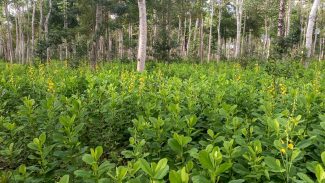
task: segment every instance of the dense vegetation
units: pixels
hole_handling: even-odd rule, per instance
[[[100,66],[97,71],[90,71],[87,66],[73,69],[61,64],[54,63],[50,65],[41,65],[35,66],[0,64],[0,182],[52,182],[59,181],[63,183],[74,182],[162,182],[181,183],[230,182],[234,183],[247,182],[316,182],[321,183],[325,181],[325,98],[324,63],[315,63],[305,70],[300,64],[288,63],[249,64],[244,67],[238,64],[199,65],[181,64],[149,64],[146,72],[140,73],[133,71],[134,65],[113,63]]]

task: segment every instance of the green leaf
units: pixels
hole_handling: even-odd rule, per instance
[[[102,146],[97,146],[95,150],[95,154],[96,154],[95,159],[97,162],[103,153],[103,149]]]
[[[299,177],[301,179],[307,183],[314,183],[314,181],[307,175],[303,173],[297,173],[297,174]]]
[[[89,165],[92,165],[97,162],[96,161],[90,154],[85,154],[84,156],[83,154],[82,160]]]
[[[20,165],[18,170],[20,174],[25,175],[26,173],[26,166],[27,165],[24,164]]]
[[[184,166],[181,171],[181,179],[183,183],[188,183],[189,181],[189,175],[186,171],[186,169]]]
[[[169,173],[169,179],[170,183],[182,183],[182,181],[181,177],[175,170],[171,170]]]
[[[163,158],[165,159],[161,159],[158,163],[155,169],[155,172],[161,171],[160,170],[165,168],[166,167],[168,162],[167,158]]]
[[[39,137],[39,139],[42,145],[44,144],[46,140],[46,135],[44,131]]]
[[[59,182],[57,183],[69,183],[69,175],[63,175],[65,176],[61,177]]]
[[[165,158],[163,159],[161,159],[158,163],[155,169],[155,171],[154,178],[157,179],[163,179],[164,176],[166,176],[169,170],[169,166],[167,164],[168,160]]]
[[[321,122],[320,125],[323,129],[324,131],[325,129],[325,122]]]
[[[322,151],[321,158],[323,163],[325,166],[325,150],[323,153]]]
[[[246,181],[243,179],[236,179],[238,180],[234,180],[227,182],[230,183],[242,183]]]
[[[221,164],[218,168],[217,167],[216,174],[219,175],[223,173],[232,167],[232,163],[225,163]]]
[[[86,178],[90,178],[92,174],[90,171],[82,170],[78,170],[74,171],[74,173],[76,176],[77,177]]]
[[[77,133],[81,131],[84,125],[84,123],[81,123],[74,128],[75,133]]]
[[[213,163],[210,157],[208,152],[204,150],[203,150],[199,152],[199,161],[203,167],[203,168],[211,170],[215,169],[214,168]]]
[[[317,164],[315,168],[315,174],[317,178],[318,182],[322,182],[325,178],[325,173],[323,167],[319,164]]]
[[[119,166],[116,170],[116,175],[118,180],[121,181],[124,179],[127,174],[128,170],[129,169],[123,166]]]
[[[178,142],[177,140],[172,138],[173,139],[169,139],[168,142],[169,147],[174,151],[179,154],[180,153],[182,153],[182,147]]]
[[[37,145],[37,146],[41,145],[40,142],[41,141],[37,138],[34,138],[33,141],[33,143]]]
[[[197,176],[193,176],[192,178],[192,182],[195,183],[211,183],[211,181],[210,181],[206,178],[204,176],[198,175]]]
[[[299,155],[301,151],[297,149],[298,150],[294,150],[292,153],[291,157],[291,161],[294,161]]]
[[[106,178],[102,178],[98,180],[98,183],[109,183],[110,181],[110,179]]]
[[[147,174],[151,177],[155,176],[154,175],[154,173],[149,164],[146,160],[141,158],[142,159],[139,159],[141,169]]]
[[[297,148],[302,149],[306,148],[313,144],[313,139],[317,138],[315,137],[317,136],[313,136],[309,138],[301,141],[298,143],[297,144]]]
[[[29,143],[28,142],[27,147],[33,150],[38,151],[38,146],[34,143]]]
[[[115,166],[114,164],[109,162],[110,161],[105,161],[99,166],[98,170],[98,174],[101,175],[106,172],[115,167]]]
[[[211,138],[214,138],[214,134],[213,130],[209,129],[208,130],[207,132],[208,134]]]
[[[270,169],[270,171],[275,172],[283,172],[286,170],[282,168],[281,165],[281,164],[279,160],[272,157],[269,157],[269,156],[265,158],[265,162],[266,164]]]

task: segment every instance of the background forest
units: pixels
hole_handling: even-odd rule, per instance
[[[286,57],[293,59],[300,59],[311,55],[320,60],[324,57],[325,17],[324,2],[318,1],[315,26],[312,27],[312,39],[310,55],[306,52],[306,34],[313,1],[299,0],[220,0],[215,1],[197,0],[146,0],[147,11],[148,33],[147,55],[149,60],[171,61],[180,60],[186,60],[200,62],[204,62],[245,58],[264,59]],[[64,60],[75,63],[79,63],[81,59],[88,60],[104,61],[119,60],[136,60],[139,26],[138,4],[136,0],[1,0],[2,12],[0,16],[0,58],[17,63],[32,63],[37,61]],[[96,43],[94,49],[92,43]]]

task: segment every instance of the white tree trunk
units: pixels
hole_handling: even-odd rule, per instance
[[[200,29],[200,46],[198,51],[200,58],[201,63],[203,63],[204,55],[204,21],[203,14],[201,14]]]
[[[236,39],[235,54],[235,58],[238,58],[240,54],[241,48],[241,44],[240,46],[241,40],[241,32],[242,16],[243,4],[243,0],[236,0],[236,22],[237,28]]]
[[[217,50],[217,62],[219,62],[221,57],[221,53],[222,47],[221,49],[222,44],[221,35],[221,28],[222,12],[222,0],[219,1],[219,6],[218,11],[219,9],[218,16],[218,29],[217,27],[218,35]]]
[[[189,24],[188,35],[188,39],[186,49],[186,56],[188,56],[190,51],[191,41],[192,31],[191,26],[192,28],[192,16],[190,13]]]
[[[67,0],[64,0],[63,4],[64,2],[64,30],[67,31],[68,27],[68,15],[67,17],[68,4]],[[69,59],[68,58],[68,44],[66,39],[64,38],[63,42],[65,51],[65,60]]]
[[[118,48],[119,52],[119,58],[122,59],[123,59],[124,55],[124,51],[123,38],[123,31],[121,28],[118,32],[118,44],[119,50]]]
[[[49,44],[49,33],[48,26],[51,13],[52,9],[52,0],[49,0],[49,6],[48,15],[47,13],[46,19],[44,25],[45,33],[45,37],[47,45],[47,50],[46,48],[47,56],[47,62],[51,61],[50,60],[50,48],[48,44]]]
[[[145,67],[146,54],[147,40],[147,21],[146,8],[146,4],[145,0],[138,0],[139,16],[139,39],[138,46],[137,65],[137,71],[141,72],[144,71]]]
[[[320,44],[319,48],[320,46],[319,55],[319,61],[323,60],[324,58],[324,49],[323,49],[325,41],[325,38],[323,38],[320,40]]]
[[[278,23],[278,32],[277,36],[280,37],[282,37],[283,38],[285,33],[284,29],[284,25],[285,11],[286,0],[280,0],[279,10]]]
[[[317,12],[320,2],[320,0],[314,0],[314,2],[311,10],[309,16],[307,29],[306,34],[306,44],[305,46],[307,50],[307,58],[311,57],[312,46],[313,32],[314,27],[316,18]]]
[[[211,54],[212,38],[212,29],[213,25],[214,9],[214,0],[211,0],[211,8],[210,23],[210,29],[209,36],[208,55],[207,62],[209,63],[211,58]]]
[[[196,21],[194,30],[193,41],[193,49],[195,49],[196,45],[195,47],[197,40],[198,29],[199,23],[199,18],[197,18]],[[190,46],[190,50],[193,50],[191,48],[191,44]]]
[[[286,23],[285,36],[288,36],[290,34],[290,30],[291,26],[290,27],[291,23],[291,14],[292,4],[292,0],[288,0],[288,8],[286,20]]]
[[[35,19],[36,5],[36,1],[33,1],[33,5],[32,20],[32,24],[31,22],[32,30],[32,38],[31,51],[31,55],[32,61],[34,57],[34,53],[35,37],[35,28],[34,23],[35,25]]]
[[[39,3],[40,8],[39,6],[40,11],[40,15],[39,26],[39,38],[43,37],[41,36],[43,31],[43,0],[41,0],[39,1],[40,5]]]
[[[4,3],[5,14],[7,23],[7,29],[8,39],[7,43],[8,47],[8,57],[10,61],[10,63],[13,63],[13,51],[12,36],[10,26],[9,14],[8,7],[8,0],[5,0]]]

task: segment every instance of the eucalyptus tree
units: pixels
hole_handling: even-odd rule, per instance
[[[11,64],[12,62],[13,64],[13,45],[11,29],[11,22],[9,16],[10,16],[9,12],[8,7],[10,3],[10,1],[8,0],[4,0],[3,2],[3,6],[5,14],[6,20],[7,33],[8,37],[7,36],[8,45],[7,43],[8,47],[8,54],[7,54]]]
[[[211,7],[210,24],[209,36],[208,51],[208,57],[207,61],[210,62],[211,57],[211,53],[212,39],[212,30],[213,26],[214,10],[214,4],[215,4],[214,0],[210,0]]]
[[[242,24],[243,7],[243,4],[244,0],[236,0],[236,5],[235,3],[236,11],[236,24],[237,28],[236,33],[236,37],[235,54],[235,58],[238,58],[240,56],[241,44],[241,40]]]
[[[138,47],[137,66],[137,70],[140,72],[144,71],[145,67],[146,56],[147,44],[147,20],[146,5],[146,1],[144,0],[138,0],[139,14],[139,36]]]
[[[309,16],[307,29],[306,34],[306,44],[305,46],[307,50],[307,56],[308,58],[311,57],[312,45],[312,39],[314,27],[316,19],[317,11],[319,7],[320,1],[321,0],[314,0],[313,5],[310,12]]]
[[[277,35],[279,38],[283,38],[285,33],[285,26],[284,23],[285,25],[284,17],[285,19],[286,8],[285,10],[286,4],[286,0],[280,0],[279,9],[278,24],[278,31]]]

